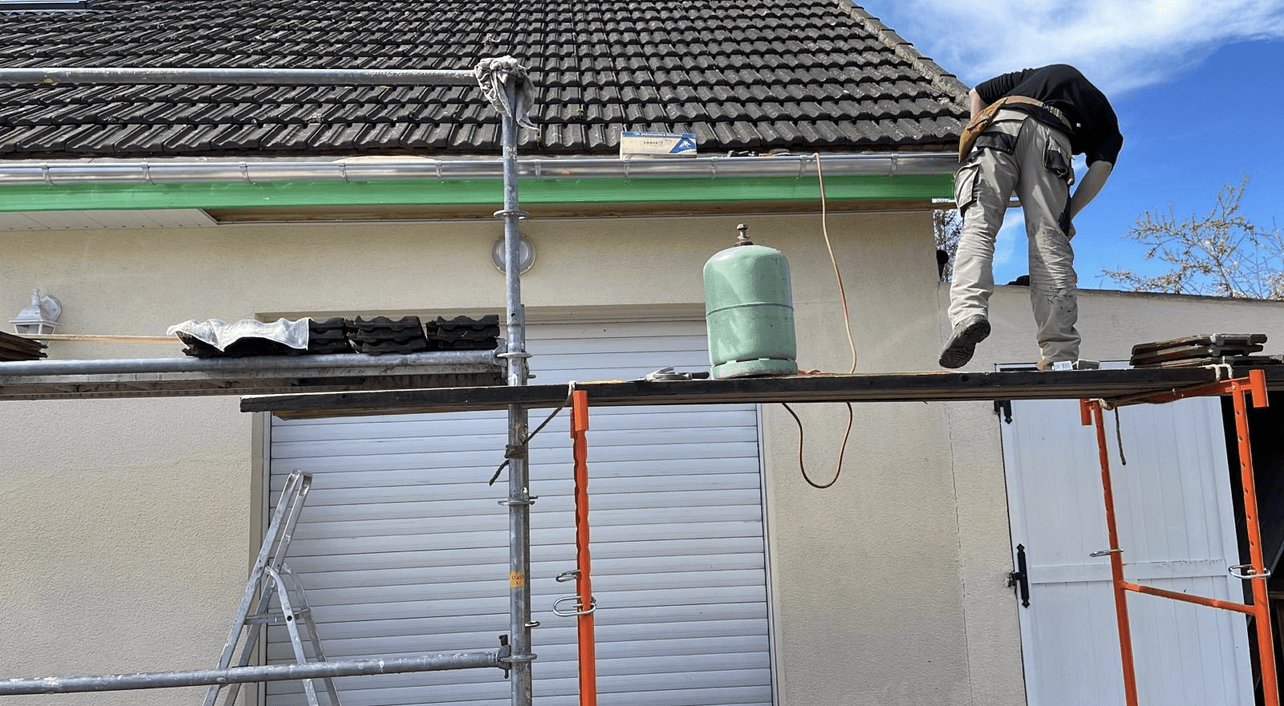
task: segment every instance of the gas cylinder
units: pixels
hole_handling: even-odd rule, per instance
[[[706,303],[706,317],[712,378],[724,378],[796,374],[798,370],[796,362],[796,343],[788,262],[782,253],[772,248],[753,244],[748,238],[746,225],[738,225],[739,237],[734,246],[716,253],[704,266],[703,275]]]

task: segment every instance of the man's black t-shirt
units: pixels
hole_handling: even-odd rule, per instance
[[[1036,99],[1063,112],[1074,126],[1070,135],[1073,154],[1086,154],[1087,162],[1104,161],[1114,164],[1122,147],[1123,138],[1119,130],[1117,117],[1106,97],[1076,69],[1067,65],[1059,64],[1004,74],[979,84],[975,90],[984,103],[988,105],[1005,96],[1018,95]],[[1034,106],[1014,104],[1010,108],[1026,112],[1058,129],[1065,130],[1065,125],[1049,113]]]

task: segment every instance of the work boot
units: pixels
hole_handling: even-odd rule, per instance
[[[961,367],[968,363],[973,356],[976,345],[988,337],[991,331],[991,326],[984,315],[977,314],[968,317],[955,326],[951,335],[941,353],[939,359],[939,363],[941,367],[952,369]]]

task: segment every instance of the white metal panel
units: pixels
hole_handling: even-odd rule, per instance
[[[213,226],[218,224],[207,213],[198,209],[159,209],[155,210],[94,210],[70,211],[0,212],[0,232],[11,231],[106,229],[143,228],[180,228]]]
[[[753,405],[590,409],[589,443],[593,573],[600,704],[770,704],[772,699],[757,412]],[[486,485],[502,457],[508,429],[503,412],[273,422],[271,476],[274,494],[292,469],[313,473],[315,481],[287,560],[305,584],[329,658],[345,659],[493,648],[508,629],[507,511],[496,503],[506,496],[506,480]],[[570,438],[564,413],[532,441],[530,472],[537,501],[532,510],[532,584],[534,613],[535,695],[540,704],[577,704],[576,623],[551,614],[553,599],[573,592],[573,583],[556,583],[556,574],[575,568]],[[540,383],[636,378],[662,367],[708,369],[703,322],[531,326],[532,369]],[[337,679],[345,706],[439,703],[508,704],[510,687],[497,669]],[[274,682],[268,688],[270,706],[302,704],[298,683]],[[269,658],[288,660],[288,644],[274,631],[270,637]],[[547,412],[531,412],[532,429]]]
[[[1108,546],[1095,428],[1081,426],[1078,401],[1012,402],[1012,422],[1001,424],[1014,546],[1026,547],[1032,605],[1020,611],[1029,706],[1124,703],[1122,669],[1108,558],[1089,555]],[[1162,588],[1243,602],[1243,587],[1226,570],[1239,561],[1219,401],[1205,398],[1163,405],[1127,407],[1105,416],[1117,520],[1127,579]],[[1253,704],[1246,623],[1241,614],[1130,593],[1127,598],[1140,703],[1196,706]]]

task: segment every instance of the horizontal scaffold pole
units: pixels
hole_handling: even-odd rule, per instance
[[[500,651],[496,650],[427,655],[407,658],[359,660],[355,661],[253,666],[203,670],[74,677],[49,677],[0,681],[0,696],[107,691],[181,687],[254,682],[311,679],[317,678],[448,670],[489,667],[502,667]]]
[[[0,84],[12,85],[31,84],[189,84],[314,85],[477,85],[478,79],[473,70],[394,70],[326,69],[240,68],[47,68],[0,68]]]
[[[60,376],[180,373],[194,373],[243,377],[274,377],[285,371],[296,372],[336,370],[350,374],[418,369],[442,373],[478,372],[501,368],[497,350],[456,350],[452,351],[433,351],[399,355],[372,356],[354,353],[284,356],[254,356],[238,357],[75,360],[77,359],[0,362],[0,385],[27,382],[29,378],[54,379]]]

